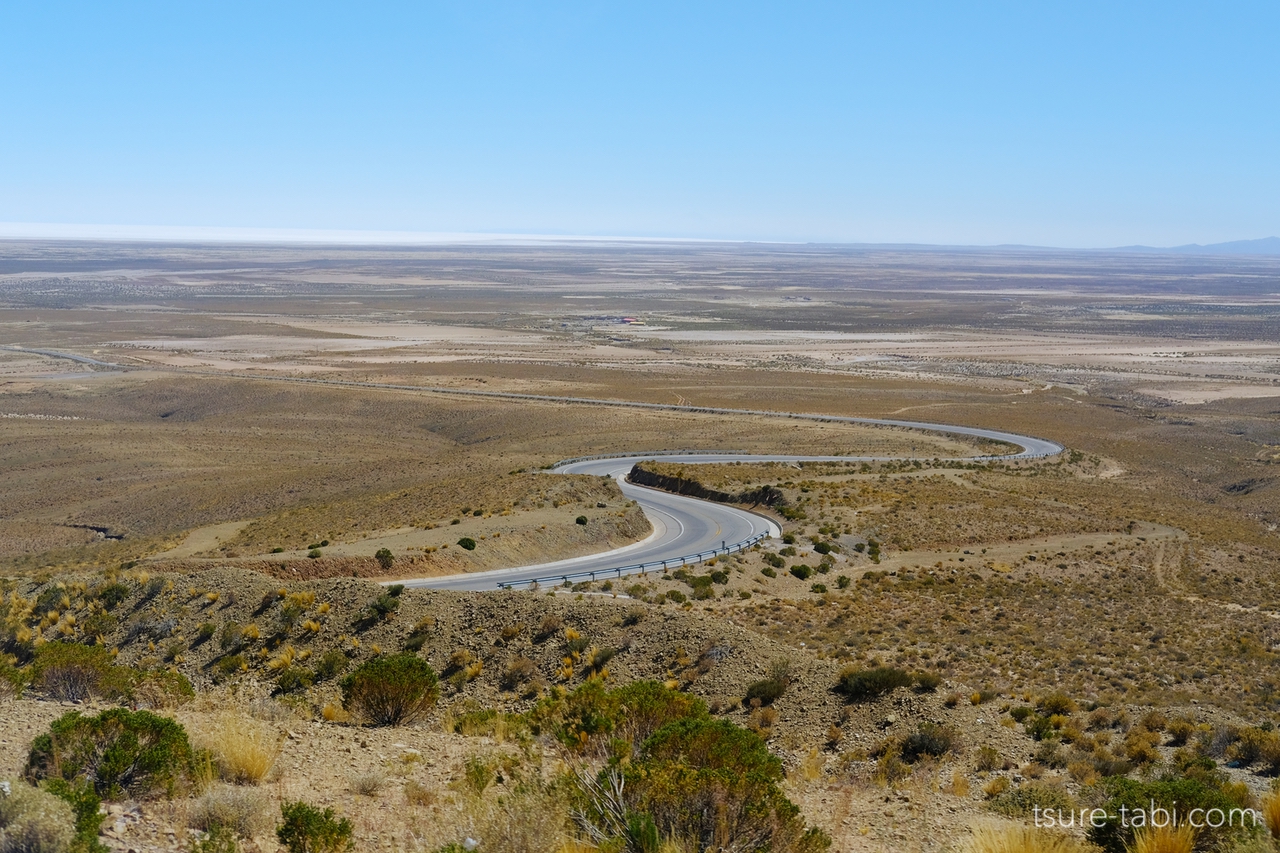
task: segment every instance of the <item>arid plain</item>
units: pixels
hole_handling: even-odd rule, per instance
[[[102,841],[117,849],[188,849],[215,804],[240,796],[242,849],[276,849],[266,814],[300,795],[356,818],[357,849],[438,850],[474,836],[494,850],[611,848],[586,830],[564,769],[606,765],[610,733],[572,729],[574,692],[651,679],[704,700],[710,715],[755,733],[786,768],[777,785],[837,851],[955,850],[983,823],[1030,824],[1034,807],[1108,807],[1127,790],[1193,780],[1205,797],[1266,811],[1280,751],[1280,258],[802,246],[610,244],[410,248],[7,243],[0,245],[0,566],[6,618],[0,640],[16,695],[5,703],[0,777],[20,774],[33,736],[67,708],[41,679],[41,647],[68,642],[111,651],[114,668],[183,674],[197,691],[189,702],[153,690],[130,695],[177,717],[217,758],[227,727],[256,732],[271,758],[253,785],[229,772],[173,798],[111,803]],[[404,590],[393,607],[375,582],[489,569],[593,553],[645,537],[649,522],[612,482],[542,472],[567,456],[679,449],[918,458],[920,463],[662,467],[660,472],[734,494],[770,484],[784,497],[772,510],[787,538],[686,572],[534,592],[468,594]],[[325,659],[349,669],[409,649],[441,674],[438,703],[414,727],[360,727]],[[994,428],[1057,440],[1068,450],[1047,460],[962,462],[1000,449],[936,433],[699,411],[703,407],[901,419]],[[1200,834],[1197,849],[1274,850],[1268,831]],[[485,396],[504,393],[666,404],[658,410]],[[1063,843],[1123,851],[1134,833],[1084,837],[1076,828]],[[908,678],[880,693],[858,691],[871,671]],[[778,836],[773,849],[817,849],[817,841]],[[113,700],[100,690],[78,700],[94,708]]]

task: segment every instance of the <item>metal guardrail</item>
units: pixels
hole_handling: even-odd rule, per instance
[[[546,583],[564,585],[575,579],[595,581],[598,577],[605,578],[636,574],[659,568],[665,570],[674,566],[694,565],[714,557],[744,551],[764,540],[770,538],[770,534],[765,532],[725,547],[695,554],[599,570],[560,574],[525,580],[497,583],[498,588],[507,590],[523,587],[539,587]]]

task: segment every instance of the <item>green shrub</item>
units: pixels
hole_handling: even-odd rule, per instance
[[[6,781],[7,794],[0,790],[0,851],[7,853],[61,853],[68,850],[74,837],[74,817],[72,807],[52,793],[35,788],[21,781]]]
[[[435,672],[427,663],[413,655],[404,653],[371,659],[362,664],[342,680],[343,704],[347,710],[378,726],[405,724],[414,721],[433,707],[439,695],[438,680]]]
[[[210,622],[205,622],[199,626],[194,640],[192,644],[194,646],[202,644],[208,641],[213,637],[217,630],[216,624]]]
[[[843,590],[847,589],[851,584],[851,579],[845,575],[839,575],[836,580],[836,585],[838,589]]]
[[[771,754],[758,736],[727,721],[713,718],[687,718],[665,725],[645,741],[636,759],[619,769],[605,768],[582,797],[582,818],[598,826],[608,820],[609,808],[599,794],[611,789],[612,779],[621,776],[620,794],[627,813],[615,816],[616,835],[630,836],[634,844],[646,839],[672,838],[692,849],[740,849],[742,839],[754,839],[752,849],[812,853],[828,849],[831,840],[819,830],[805,828],[799,809],[782,793],[783,768],[779,759]]]
[[[223,625],[219,635],[219,646],[222,651],[228,651],[240,645],[242,640],[243,630],[239,625],[233,622],[228,622]]]
[[[1001,768],[1004,764],[1004,760],[1001,756],[1000,752],[990,745],[984,745],[978,748],[975,764],[975,769],[981,772],[990,772]]]
[[[337,649],[330,649],[322,655],[314,670],[317,680],[327,680],[335,677],[345,671],[349,662],[345,654]]]
[[[689,600],[681,591],[672,589],[666,592],[666,598],[669,600],[679,604],[684,604]]]
[[[705,718],[708,714],[706,706],[700,699],[651,681],[636,681],[611,691],[597,679],[586,682],[568,695],[544,699],[528,713],[528,720],[535,734],[549,732],[568,747],[580,748],[588,744],[592,738],[611,736],[623,739],[637,748],[653,732],[673,721],[689,718]]]
[[[101,801],[93,786],[83,779],[70,782],[64,779],[47,779],[44,784],[45,789],[60,798],[70,806],[74,816],[75,835],[71,845],[71,853],[107,853],[108,849],[99,843],[98,838],[105,815],[100,813]]]
[[[32,780],[51,778],[72,781],[81,778],[91,781],[97,793],[108,800],[125,796],[142,799],[158,795],[171,795],[189,786],[192,779],[194,756],[184,728],[174,720],[144,711],[134,712],[116,707],[89,718],[73,711],[52,722],[49,733],[38,736],[32,745],[24,773]]]
[[[1068,764],[1068,760],[1057,740],[1043,740],[1031,756],[1033,761],[1052,769],[1064,769]]]
[[[840,674],[836,689],[851,702],[861,702],[873,700],[897,688],[910,686],[914,681],[911,675],[904,671],[893,667],[878,667],[868,670],[846,669]]]
[[[319,809],[304,802],[299,801],[281,804],[282,823],[276,829],[277,840],[291,853],[339,853],[353,847],[353,826],[347,818],[337,818],[332,808]]]
[[[92,696],[119,698],[128,692],[132,678],[130,670],[116,666],[110,653],[103,646],[88,646],[67,642],[51,642],[40,645],[30,668],[31,684],[52,698],[64,701],[82,701]]]
[[[1041,783],[1029,783],[999,795],[988,804],[989,809],[1007,817],[1027,819],[1033,817],[1036,808],[1057,810],[1059,814],[1069,813],[1074,807],[1071,798],[1064,790]]]
[[[1070,715],[1079,709],[1076,703],[1065,694],[1061,692],[1055,692],[1042,698],[1038,705],[1039,711],[1046,716],[1061,715]]]
[[[1027,734],[1035,740],[1040,741],[1047,739],[1056,737],[1057,733],[1050,719],[1039,715],[1033,715],[1024,720],[1024,728]]]
[[[828,592],[828,589],[826,585],[822,583],[815,583],[811,585],[811,592],[817,594],[823,594]]]
[[[790,574],[803,581],[809,579],[813,573],[812,569],[808,565],[802,564],[798,564],[790,568]]]
[[[473,551],[476,549],[477,545],[476,541],[469,537],[463,537],[457,540],[457,545],[468,551]]]
[[[29,673],[12,665],[4,655],[0,653],[0,699],[4,699],[6,695],[10,695],[14,698],[20,697],[25,689]]]
[[[92,590],[91,594],[100,601],[106,610],[112,610],[130,596],[131,591],[128,585],[120,582],[114,582],[101,585]]]
[[[289,694],[305,690],[312,686],[315,680],[315,674],[304,667],[296,667],[290,666],[284,668],[277,677],[276,684],[277,691],[282,694]]]
[[[924,757],[939,757],[958,750],[960,739],[958,731],[952,727],[926,722],[922,722],[917,729],[903,740],[901,751],[902,760],[913,763]]]
[[[195,692],[190,680],[183,674],[175,670],[157,669],[145,671],[133,671],[132,680],[122,698],[136,707],[166,708],[178,706],[194,698]]]
[[[764,552],[762,556],[763,561],[769,566],[775,569],[780,569],[785,568],[785,560],[778,554],[770,552]]]
[[[584,515],[580,515],[574,520],[577,525],[583,526],[587,525],[588,521],[587,517]]]
[[[240,654],[235,654],[222,657],[214,664],[215,681],[219,681],[242,672],[247,663],[246,658]]]
[[[616,729],[638,747],[652,734],[669,723],[683,719],[700,719],[708,717],[707,707],[699,697],[671,689],[655,681],[635,681],[610,692],[617,704],[618,721]]]
[[[923,693],[928,693],[935,692],[942,682],[942,677],[934,673],[920,672],[914,675],[916,690]]]
[[[1034,714],[1034,709],[1030,706],[1019,706],[1012,708],[1009,712],[1010,716],[1018,723],[1023,723]]]
[[[388,592],[384,592],[371,602],[367,610],[367,615],[373,618],[385,618],[396,612],[400,605],[400,599],[396,596]]]
[[[824,542],[819,542],[814,545],[814,551],[822,555],[826,555],[830,553],[834,550],[836,550],[830,543]]]
[[[777,573],[774,568],[770,566],[766,566],[761,569],[761,574],[767,577],[772,578],[777,578]]]
[[[1232,797],[1215,785],[1194,779],[1166,777],[1152,781],[1142,781],[1121,777],[1107,777],[1101,784],[1106,800],[1101,806],[1109,816],[1100,827],[1089,828],[1087,838],[1108,853],[1126,853],[1134,841],[1134,826],[1125,826],[1120,817],[1121,806],[1130,812],[1140,809],[1149,814],[1153,805],[1172,811],[1176,807],[1181,824],[1193,809],[1221,809],[1224,815],[1230,815],[1232,810],[1245,808],[1246,803]],[[1230,849],[1229,839],[1242,837],[1254,829],[1252,821],[1238,811],[1232,825],[1215,828],[1206,826],[1198,830],[1196,850]]]
[[[743,704],[753,705],[757,702],[761,705],[768,705],[775,701],[784,694],[788,684],[783,680],[771,678],[766,678],[751,683],[747,688]]]
[[[105,611],[90,614],[82,621],[81,626],[86,637],[90,638],[103,637],[112,633],[118,628],[119,622],[118,618]]]
[[[390,550],[384,547],[376,551],[374,557],[381,568],[385,571],[390,570],[394,565],[395,560],[394,556]]]

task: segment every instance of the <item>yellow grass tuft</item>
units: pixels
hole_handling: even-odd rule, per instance
[[[1272,838],[1280,839],[1280,791],[1275,791],[1263,798],[1260,807],[1260,811]]]
[[[1153,827],[1137,832],[1134,842],[1128,849],[1129,853],[1192,853],[1195,840],[1195,831],[1189,824],[1174,828],[1170,827]]]
[[[227,713],[218,718],[207,732],[196,739],[211,752],[221,778],[236,784],[258,784],[264,779],[274,764],[281,750],[281,739],[272,729],[251,719],[232,713]]]
[[[269,661],[268,668],[273,671],[279,671],[291,666],[297,653],[296,649],[291,644],[287,644],[276,657]]]
[[[1011,784],[1009,778],[1004,776],[995,776],[982,788],[985,798],[991,799],[1003,793],[1009,789]]]
[[[825,764],[825,760],[817,748],[811,748],[809,752],[799,765],[799,774],[805,781],[814,781],[822,777]]]
[[[327,722],[341,723],[350,722],[351,716],[339,703],[333,702],[329,702],[322,708],[322,716]]]
[[[1056,834],[1024,825],[994,824],[983,824],[974,828],[973,834],[961,849],[965,853],[1085,853],[1088,849],[1080,842],[1068,836]]]

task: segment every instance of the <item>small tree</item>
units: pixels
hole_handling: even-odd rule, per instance
[[[384,571],[388,571],[393,567],[395,559],[391,551],[385,547],[378,550],[374,555],[375,559]]]
[[[408,724],[426,713],[437,701],[439,692],[437,675],[429,665],[414,655],[402,653],[373,659],[364,663],[342,681],[343,704],[346,709],[363,717],[376,726]]]

